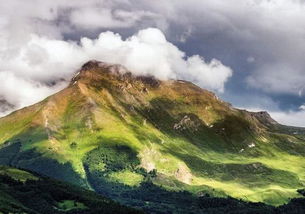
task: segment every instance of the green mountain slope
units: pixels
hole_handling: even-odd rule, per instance
[[[214,94],[186,81],[161,81],[151,77],[134,76],[121,66],[92,61],[83,66],[67,88],[37,104],[20,110],[0,119],[0,164],[9,165],[27,169],[88,188],[112,197],[130,205],[129,192],[140,190],[143,183],[151,182],[167,190],[185,190],[196,195],[208,193],[213,196],[230,196],[255,202],[263,202],[274,205],[284,204],[291,198],[300,196],[295,190],[304,188],[305,174],[305,130],[300,128],[282,126],[271,119],[267,113],[253,113],[236,109],[217,98]]]
[[[33,174],[26,171],[14,168],[0,166],[0,213],[20,213],[37,214],[41,213],[45,214],[76,213],[80,213],[84,214],[89,213],[106,213],[110,214],[117,213],[133,214],[142,213],[142,212],[117,204],[111,200],[96,194],[96,193],[74,186],[45,177],[42,177],[37,174]]]

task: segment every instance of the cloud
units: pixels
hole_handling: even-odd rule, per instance
[[[0,32],[9,35],[11,41],[19,40],[21,43],[26,41],[32,33],[39,35],[60,39],[64,38],[66,34],[75,34],[76,31],[82,34],[90,31],[101,32],[102,30],[115,28],[118,29],[134,28],[139,29],[147,28],[149,26],[159,27],[165,30],[166,26],[166,21],[161,14],[155,13],[147,8],[136,6],[134,1],[118,0],[76,0],[70,1],[54,0],[50,1],[30,0],[25,1],[13,0],[8,1],[0,0],[0,29],[4,21],[6,26],[2,26],[4,31]],[[23,9],[16,12],[16,8]]]
[[[270,112],[270,114],[274,119],[280,123],[287,125],[302,127],[305,127],[305,120],[304,122],[305,115],[305,111],[303,110],[299,110],[301,111],[297,111],[279,112]]]
[[[84,51],[89,57],[113,63],[119,63],[124,65],[136,74],[146,75],[148,74],[153,75],[161,79],[183,79],[192,81],[197,83],[203,87],[220,92],[224,92],[224,85],[228,79],[232,76],[232,70],[228,67],[224,66],[220,61],[214,59],[210,62],[206,62],[203,58],[197,55],[187,57],[184,53],[171,43],[167,41],[163,33],[159,30],[155,28],[150,28],[139,31],[139,33],[124,40],[117,34],[110,32],[103,33],[99,35],[98,39],[92,40],[85,38],[81,39],[81,45]]]
[[[219,60],[213,59],[208,63],[204,61],[204,59],[198,55],[194,55],[196,56],[189,57],[187,60],[187,67],[188,73],[183,73],[180,75],[184,78],[182,79],[187,79],[202,86],[202,87],[220,92],[224,92],[224,85],[227,81],[232,75],[232,70],[228,67],[223,65]]]
[[[305,50],[305,2],[302,0],[237,0],[232,3],[231,1],[215,0],[207,0],[203,2],[199,0],[182,1],[176,0],[162,4],[158,1],[151,1],[147,3],[145,9],[150,8],[153,12],[162,14],[169,27],[168,31],[171,38],[175,38],[176,33],[184,34],[186,26],[192,26],[192,41],[198,43],[193,45],[197,48],[198,46],[214,54],[230,59],[231,63],[235,63],[238,68],[241,63],[240,58],[245,59],[245,55],[250,56],[249,61],[252,67],[246,67],[248,74],[245,78],[246,83],[250,87],[272,95],[286,94],[291,95],[297,95],[305,83],[305,62],[303,58]],[[200,44],[202,40],[206,42]]]
[[[49,87],[38,82],[29,81],[22,78],[17,77],[17,76],[10,72],[0,71],[0,79],[5,80],[1,82],[0,89],[1,93],[0,98],[1,96],[0,102],[1,108],[0,115],[2,116],[12,111],[12,109],[17,108],[23,107],[37,102],[45,98],[49,95],[59,90],[64,85],[59,84],[55,87]]]
[[[305,81],[305,73],[300,70],[296,68],[292,68],[292,66],[287,64],[281,63],[277,63],[275,64],[263,65],[258,68],[254,73],[247,77],[247,81],[249,85],[255,88],[261,89],[267,92],[278,94],[290,94],[302,96],[302,92],[304,87]]]
[[[156,27],[160,29],[173,41],[184,43],[189,39],[197,38],[196,47],[208,47],[210,52],[216,55],[230,57],[231,61],[245,56],[251,56],[248,60],[252,66],[245,80],[249,87],[257,89],[270,94],[285,94],[296,95],[304,89],[300,88],[305,84],[304,73],[305,63],[303,59],[305,48],[305,27],[305,5],[303,0],[236,0],[233,5],[231,1],[215,0],[191,0],[187,1],[175,0],[170,1],[114,0],[92,0],[84,1],[80,0],[68,1],[57,0],[49,1],[41,1],[33,0],[23,1],[13,0],[7,1],[2,0],[0,11],[0,27],[6,23],[0,34],[4,32],[13,46],[27,42],[32,33],[54,39],[61,39],[76,32],[80,35],[84,34],[89,35],[88,31],[100,32],[106,28],[119,31],[132,30],[128,32],[149,27]],[[16,8],[23,8],[16,12]]]
[[[138,22],[145,18],[154,18],[156,15],[150,12],[140,11],[133,11],[133,12],[117,9],[119,10],[112,10],[109,8],[94,8],[89,7],[85,8],[79,8],[71,12],[69,19],[70,23],[75,26],[79,27],[83,29],[109,28],[128,28],[134,25]]]
[[[147,28],[130,37],[123,39],[120,35],[109,31],[101,33],[96,39],[83,38],[78,42],[58,40],[32,34],[27,42],[17,48],[12,49],[8,46],[0,52],[3,57],[0,60],[0,78],[5,80],[0,89],[0,97],[3,97],[8,102],[18,108],[34,103],[55,92],[63,88],[67,83],[75,71],[84,63],[89,60],[94,59],[106,62],[122,64],[135,74],[140,75],[152,75],[162,80],[175,79],[182,79],[194,81],[203,87],[223,93],[225,84],[232,74],[232,70],[224,65],[216,59],[206,62],[203,57],[196,55],[188,57],[184,52],[180,50],[174,45],[166,40],[165,36],[159,29],[153,28]]]

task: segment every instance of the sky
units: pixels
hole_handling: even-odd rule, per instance
[[[305,126],[305,0],[173,0],[169,1],[159,0],[34,0],[0,0],[0,115],[6,115],[12,111],[37,102],[67,86],[71,78],[84,62],[92,59],[121,64],[136,74],[149,74],[161,79],[183,79],[191,81],[202,87],[210,90],[226,101],[231,103],[236,107],[253,111],[268,111],[274,119],[286,125]]]

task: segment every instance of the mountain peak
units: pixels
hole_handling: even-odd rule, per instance
[[[84,83],[91,84],[97,84],[98,82],[102,83],[106,81],[109,83],[110,82],[113,84],[138,82],[150,87],[156,87],[160,85],[161,81],[150,75],[136,75],[129,71],[127,68],[120,64],[115,64],[103,62],[95,60],[90,60],[84,64],[81,68],[75,75],[72,79],[70,85],[74,85],[80,81]]]
[[[71,82],[72,83],[79,80],[84,79],[92,78],[95,76],[99,76],[109,74],[118,76],[123,75],[127,73],[129,73],[125,67],[121,65],[117,64],[108,63],[95,60],[91,60],[83,64],[72,79]]]
[[[108,63],[100,61],[95,60],[91,60],[87,62],[81,67],[80,72],[91,71],[97,70],[101,70],[101,68],[107,69],[103,71],[105,71],[112,72],[110,73],[117,74],[123,74],[128,72],[128,70],[123,66],[119,64]]]

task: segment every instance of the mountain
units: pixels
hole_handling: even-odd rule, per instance
[[[91,191],[86,190],[76,186],[71,185],[29,172],[15,168],[0,166],[0,213],[20,213],[37,214],[41,213],[46,214],[77,213],[83,214],[98,213],[111,214],[115,213],[126,214],[140,214],[141,212],[121,205],[111,200],[101,196]]]
[[[254,202],[262,202],[273,205],[278,205],[288,202],[290,198],[302,196],[295,190],[304,188],[305,174],[304,166],[305,158],[305,129],[280,125],[265,112],[250,112],[234,108],[228,103],[222,101],[216,95],[189,82],[180,80],[162,81],[150,76],[136,76],[122,66],[95,61],[88,61],[76,74],[67,88],[34,105],[22,109],[0,119],[0,164],[29,170],[90,189],[117,200],[122,203],[136,207],[157,207],[160,200],[150,201],[153,194],[145,192],[148,187],[157,194],[163,191],[184,191],[197,196],[208,194],[215,197],[232,197]]]

